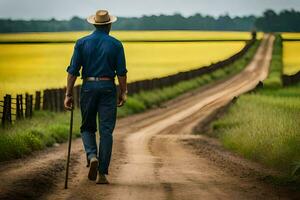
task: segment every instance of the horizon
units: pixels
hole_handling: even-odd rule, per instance
[[[84,18],[94,13],[96,10],[101,8],[109,10],[111,14],[121,17],[138,17],[156,15],[172,15],[178,13],[185,17],[191,16],[199,13],[205,16],[207,15],[217,17],[227,15],[234,17],[239,16],[239,17],[252,15],[257,16],[261,16],[266,9],[271,9],[278,13],[283,10],[289,10],[293,9],[300,12],[300,1],[294,0],[287,0],[283,2],[280,0],[266,0],[262,2],[261,0],[254,0],[250,2],[245,0],[172,0],[167,0],[163,1],[157,0],[153,0],[149,3],[136,0],[129,0],[125,2],[116,2],[116,0],[100,3],[96,0],[87,0],[83,2],[80,0],[67,0],[62,2],[58,0],[52,0],[51,2],[43,0],[38,1],[34,0],[25,0],[20,2],[16,0],[2,0],[0,3],[0,19],[25,20],[47,20],[51,19],[64,20],[68,20],[76,16],[82,18]]]
[[[181,13],[177,12],[172,13],[168,14],[161,13],[159,14],[147,14],[139,16],[116,16],[119,18],[137,18],[155,16],[173,16],[177,14],[181,15],[182,17],[186,18],[197,15],[198,14],[202,15],[203,17],[208,16],[217,19],[224,16],[228,16],[232,18],[237,17],[249,17],[251,16],[258,17],[262,16],[264,12],[268,10],[272,10],[278,14],[281,12],[286,11],[293,11],[300,12],[300,10],[295,10],[294,8],[288,9],[284,9],[277,11],[269,8],[262,11],[262,13],[258,15],[253,14],[241,15],[231,15],[230,13],[226,13],[222,14],[216,16],[199,12],[198,13],[194,13],[190,15],[185,15]],[[43,18],[45,19],[35,18],[28,19],[20,18],[1,18],[0,16],[0,20],[13,20],[18,21],[18,20],[22,21],[22,20],[26,21],[35,20],[40,20],[44,21],[53,20],[53,19],[59,21],[70,20],[75,17],[78,17],[82,19],[84,19],[87,17],[83,17],[76,15],[74,15],[69,18],[65,19],[59,19],[54,17],[52,18]]]

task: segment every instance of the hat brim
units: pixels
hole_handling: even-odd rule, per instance
[[[117,17],[116,16],[108,15],[110,16],[110,20],[106,22],[100,23],[95,21],[95,15],[92,15],[88,17],[87,20],[88,23],[96,25],[104,25],[113,23],[117,21]]]

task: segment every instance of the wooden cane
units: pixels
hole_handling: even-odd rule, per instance
[[[65,183],[65,187],[63,188],[67,189],[68,187],[68,181],[69,167],[70,157],[71,147],[72,137],[73,121],[73,108],[72,106],[71,112],[70,123],[69,136],[68,147],[68,151],[66,165]]]

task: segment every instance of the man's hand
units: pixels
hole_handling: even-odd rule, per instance
[[[127,99],[127,95],[125,91],[124,93],[119,93],[118,96],[118,100],[117,105],[118,107],[122,107],[125,103]]]
[[[73,108],[73,97],[71,96],[66,96],[64,100],[64,106],[66,110],[72,110]]]
[[[127,77],[126,75],[124,76],[118,76],[118,80],[120,89],[120,93],[118,93],[118,99],[117,106],[120,107],[124,105],[126,101],[127,97],[127,86],[126,79],[127,81]]]
[[[68,72],[67,82],[66,95],[64,101],[64,106],[66,110],[72,110],[73,108],[73,98],[72,93],[75,82],[76,81],[77,77],[69,73]]]

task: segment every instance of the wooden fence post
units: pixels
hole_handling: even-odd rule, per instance
[[[40,110],[41,100],[41,92],[40,91],[36,91],[35,96],[35,107],[34,105],[35,109],[36,110]]]
[[[45,110],[49,109],[48,104],[48,90],[44,90],[43,93],[43,102],[42,109]]]
[[[58,89],[54,89],[53,91],[54,105],[54,111],[57,112],[58,110],[58,106],[59,108],[58,104],[59,106],[58,97]]]
[[[59,91],[59,105],[60,105],[59,109],[60,111],[64,111],[64,102],[65,92],[65,88],[61,88]]]
[[[56,92],[56,96],[57,106],[57,110],[56,108],[57,112],[59,112],[61,111],[61,94],[60,90],[62,89],[57,89]]]
[[[29,109],[28,111],[29,107],[28,103],[29,101],[29,95],[27,92],[25,95],[25,118],[28,118],[29,116]]]
[[[58,89],[48,89],[44,90],[43,95],[43,110],[47,110],[59,112],[57,111],[63,111],[64,109],[64,104],[63,104],[65,93],[65,88],[60,88]]]
[[[26,105],[25,112],[25,116],[26,118],[30,118],[32,117],[33,101],[33,95],[29,95],[28,92],[25,97],[25,107]]]
[[[49,94],[50,104],[50,111],[55,111],[55,91],[56,90],[53,89],[49,90]]]
[[[29,95],[29,106],[30,110],[29,108],[29,113],[30,119],[33,115],[33,95]]]
[[[24,115],[23,110],[23,100],[22,95],[17,95],[16,98],[16,120],[20,120],[23,119]]]
[[[2,126],[5,127],[6,127],[6,124],[12,124],[11,109],[11,95],[6,95],[4,98],[3,112],[2,115]]]
[[[11,95],[6,95],[7,97],[7,103],[8,101],[7,106],[8,110],[7,115],[7,117],[9,124],[12,124],[12,114],[11,110],[12,110],[11,106],[12,104],[11,99]]]

